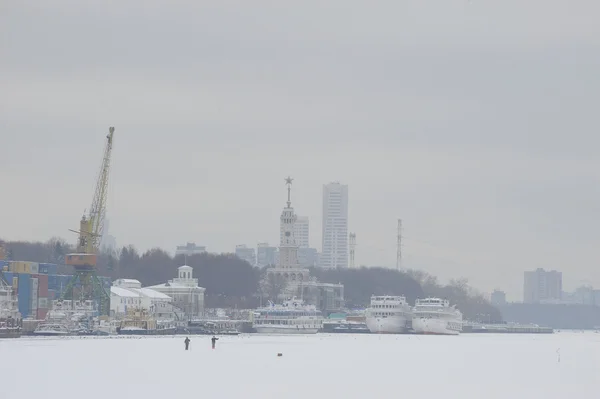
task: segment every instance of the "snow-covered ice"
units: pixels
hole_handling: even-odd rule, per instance
[[[589,332],[562,332],[551,335],[508,335],[464,334],[459,336],[369,335],[320,334],[311,336],[220,336],[216,349],[212,350],[209,336],[191,336],[191,350],[184,351],[184,336],[147,338],[67,338],[59,339],[25,338],[0,341],[0,399],[58,398],[62,399],[153,398],[256,398],[301,399],[318,398],[478,398],[534,398],[600,397],[600,334]]]

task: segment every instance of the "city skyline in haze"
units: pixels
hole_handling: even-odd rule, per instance
[[[356,264],[396,267],[396,219],[402,218],[404,231],[403,266],[427,271],[443,280],[464,277],[481,292],[504,289],[511,300],[522,298],[524,271],[540,267],[562,271],[566,291],[586,282],[600,288],[597,226],[600,222],[600,135],[594,106],[600,102],[600,26],[596,20],[600,4],[587,1],[484,1],[328,2],[307,1],[290,7],[262,1],[204,4],[178,0],[166,6],[145,2],[118,3],[61,1],[35,6],[8,0],[0,17],[0,34],[10,39],[0,43],[0,132],[2,155],[0,159],[0,237],[7,240],[45,240],[57,235],[75,243],[74,233],[84,209],[89,209],[108,126],[116,126],[109,188],[108,217],[119,245],[132,244],[142,250],[157,246],[170,251],[189,240],[215,251],[233,252],[236,243],[278,242],[279,217],[287,197],[282,177],[294,176],[293,202],[296,213],[310,218],[310,245],[321,248],[322,184],[337,180],[351,187],[348,230],[356,233]]]

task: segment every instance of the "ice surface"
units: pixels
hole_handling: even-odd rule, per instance
[[[465,334],[458,336],[366,335],[319,334],[311,336],[221,336],[215,350],[211,349],[210,336],[191,336],[190,351],[184,351],[184,336],[147,338],[134,337],[102,338],[25,338],[0,340],[0,399],[58,398],[63,399],[152,398],[213,398],[218,399],[241,398],[279,399],[340,398],[393,399],[418,398],[493,398],[562,399],[572,397],[600,398],[600,333],[562,332],[552,335],[513,335]]]

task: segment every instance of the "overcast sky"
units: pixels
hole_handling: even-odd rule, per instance
[[[120,245],[132,243],[141,249],[159,246],[169,250],[190,240],[213,251],[233,251],[236,244],[277,243],[279,216],[286,199],[284,176],[294,176],[292,201],[297,213],[311,218],[311,244],[320,249],[322,184],[335,180],[349,185],[350,230],[357,234],[357,264],[395,266],[396,219],[404,219],[404,266],[423,269],[442,278],[465,277],[480,290],[505,289],[511,299],[522,299],[523,271],[540,267],[562,270],[567,290],[586,282],[600,288],[598,242],[600,238],[600,123],[597,115],[600,97],[600,3],[596,0],[537,0],[255,1],[76,1],[30,2],[3,0],[0,9],[0,238],[41,240],[59,235],[75,242],[68,228],[76,228],[84,209],[89,208],[108,127],[116,126],[108,211],[112,232]]]

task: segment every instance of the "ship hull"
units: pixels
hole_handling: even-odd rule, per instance
[[[21,330],[19,329],[5,328],[0,328],[0,339],[5,338],[19,338],[21,335]]]
[[[176,331],[176,329],[163,329],[161,330],[118,330],[117,334],[120,335],[175,335]]]
[[[76,334],[68,332],[54,332],[50,331],[46,332],[42,331],[34,331],[33,334],[35,336],[42,336],[49,337],[51,336],[55,337],[66,336],[71,336],[76,335]]]
[[[376,334],[398,334],[407,333],[409,330],[409,321],[406,316],[397,315],[399,316],[378,317],[374,317],[370,316],[366,318],[366,324],[370,332]]]
[[[265,325],[263,326],[255,326],[256,333],[261,334],[315,334],[321,329],[317,327],[312,327],[292,326],[293,328],[289,327],[272,325]]]
[[[459,335],[462,330],[462,321],[458,319],[441,319],[419,318],[414,318],[412,324],[413,329],[416,334],[445,335]]]

